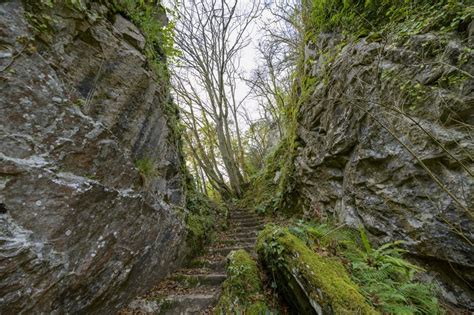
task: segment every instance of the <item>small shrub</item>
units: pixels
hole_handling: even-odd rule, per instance
[[[141,159],[136,161],[135,164],[141,175],[148,178],[155,176],[156,170],[155,171],[154,161],[150,158],[143,158]]]
[[[185,218],[187,234],[187,243],[191,251],[189,256],[196,256],[202,253],[206,244],[208,244],[212,239],[217,228],[222,225],[221,218],[225,216],[226,209],[223,207],[212,201],[205,195],[196,191],[196,189],[192,182],[187,184],[186,209],[186,218]]]

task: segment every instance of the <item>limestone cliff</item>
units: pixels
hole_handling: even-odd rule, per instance
[[[0,314],[37,313],[111,313],[136,295],[142,293],[169,271],[171,264],[181,257],[184,228],[173,207],[184,203],[179,140],[173,131],[173,116],[167,81],[152,71],[144,52],[145,38],[139,29],[116,10],[109,1],[42,1],[12,1],[0,2],[0,279]],[[153,170],[153,176],[141,173],[133,164],[140,160]]]
[[[474,272],[474,223],[473,216],[474,194],[473,160],[474,152],[473,136],[474,110],[474,23],[467,20],[455,30],[447,32],[436,30],[404,33],[393,31],[356,38],[337,33],[321,32],[307,42],[305,53],[305,81],[300,82],[305,97],[299,110],[297,138],[300,144],[295,161],[297,187],[304,197],[308,217],[330,218],[355,227],[363,225],[379,243],[403,239],[408,252],[434,275],[448,284],[442,293],[449,302],[474,310],[473,294]]]

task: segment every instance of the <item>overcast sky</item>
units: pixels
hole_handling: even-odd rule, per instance
[[[253,21],[251,27],[249,28],[250,44],[246,47],[245,47],[241,53],[241,58],[240,63],[242,74],[248,78],[253,70],[257,68],[259,61],[259,53],[257,49],[258,44],[262,39],[263,33],[261,29],[262,25],[269,22],[270,18],[270,12],[264,10],[259,18]],[[257,101],[250,96],[246,100],[244,104],[253,119],[257,119],[259,118]],[[250,89],[244,81],[237,81],[236,98],[240,100],[246,97],[249,93]],[[254,0],[238,0],[240,5],[244,8],[253,4]],[[175,0],[164,0],[164,4],[169,6],[170,1],[172,2]],[[239,123],[244,128],[244,120],[240,118]],[[270,0],[265,0],[268,5]],[[262,6],[263,8],[263,1]]]
[[[262,41],[263,37],[262,25],[270,23],[270,12],[267,10],[263,10],[261,17],[254,21],[250,29],[251,43],[242,51],[241,62],[242,70],[247,78],[251,73],[254,70],[258,67],[260,57],[257,49],[258,43]],[[252,118],[258,118],[258,113],[257,104],[255,100],[251,98],[248,98],[245,105],[249,109],[252,114],[253,112]],[[241,81],[237,84],[238,98],[241,99],[247,95],[249,91],[249,89],[246,83]],[[247,3],[252,4],[254,0],[240,0],[243,4]],[[265,3],[269,4],[272,1],[266,0]],[[263,6],[263,0],[262,2],[262,8]]]

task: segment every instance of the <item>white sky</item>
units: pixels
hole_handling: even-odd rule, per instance
[[[269,23],[271,14],[268,10],[264,10],[259,18],[254,21],[249,31],[251,42],[242,52],[241,59],[241,67],[244,74],[247,79],[252,71],[256,69],[259,63],[260,56],[257,49],[259,42],[261,42],[263,37],[263,33],[261,29],[262,25]],[[257,101],[250,96],[246,101],[244,105],[249,111],[253,119],[259,118]],[[237,85],[237,97],[240,99],[244,98],[249,92],[249,87],[245,82],[241,81]],[[251,4],[255,1],[251,0],[240,0],[243,4],[247,3]]]
[[[261,30],[261,25],[269,23],[271,14],[268,10],[263,10],[261,17],[253,21],[251,27],[249,28],[250,44],[242,50],[240,64],[242,73],[247,79],[255,68],[256,69],[259,63],[259,53],[257,49],[258,43],[262,40],[263,34]],[[258,105],[256,100],[250,95],[243,104],[252,119],[255,120],[259,118]],[[243,80],[237,81],[236,96],[237,100],[239,101],[246,97],[250,90],[247,84]],[[253,4],[254,0],[238,0],[241,5],[245,7],[247,3],[250,7]],[[245,121],[243,119],[239,119],[239,124],[244,131],[249,127],[245,125]],[[176,0],[163,0],[164,5],[168,5]],[[263,1],[266,1],[267,4],[272,2],[271,0],[262,0],[262,8],[263,6]]]

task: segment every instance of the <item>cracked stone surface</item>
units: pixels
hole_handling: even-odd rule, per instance
[[[143,50],[145,39],[136,26],[98,1],[83,1],[88,7],[89,16],[60,3],[54,9],[41,11],[33,2],[1,1],[0,7],[0,275],[2,286],[0,290],[0,313],[10,314],[35,313],[63,314],[68,313],[112,313],[134,297],[144,292],[166,275],[182,256],[184,237],[184,224],[173,209],[173,205],[183,205],[184,198],[180,168],[182,161],[178,140],[174,139],[164,108],[170,100],[167,82],[160,82],[148,68]],[[134,166],[135,160],[152,157],[158,176],[146,181]],[[32,21],[32,14],[37,17],[47,16],[51,17],[50,32],[39,33]]]
[[[306,48],[307,67],[306,72],[319,79],[309,99],[300,109],[298,132],[300,147],[295,160],[298,186],[306,202],[306,216],[321,218],[333,218],[354,227],[363,225],[378,243],[404,239],[407,250],[442,283],[450,283],[442,290],[455,292],[443,296],[453,304],[474,309],[473,290],[467,283],[474,283],[474,223],[472,215],[474,200],[474,177],[468,173],[474,170],[473,120],[474,116],[474,56],[472,52],[472,34],[460,33],[456,34],[423,34],[410,37],[403,42],[390,38],[386,42],[361,39],[339,45],[344,39],[338,34],[321,34],[316,42]],[[460,205],[436,182],[423,166],[427,167],[459,200]],[[461,76],[458,82],[447,84],[446,79]],[[467,61],[460,64],[461,53]],[[326,58],[336,55],[331,61]]]

